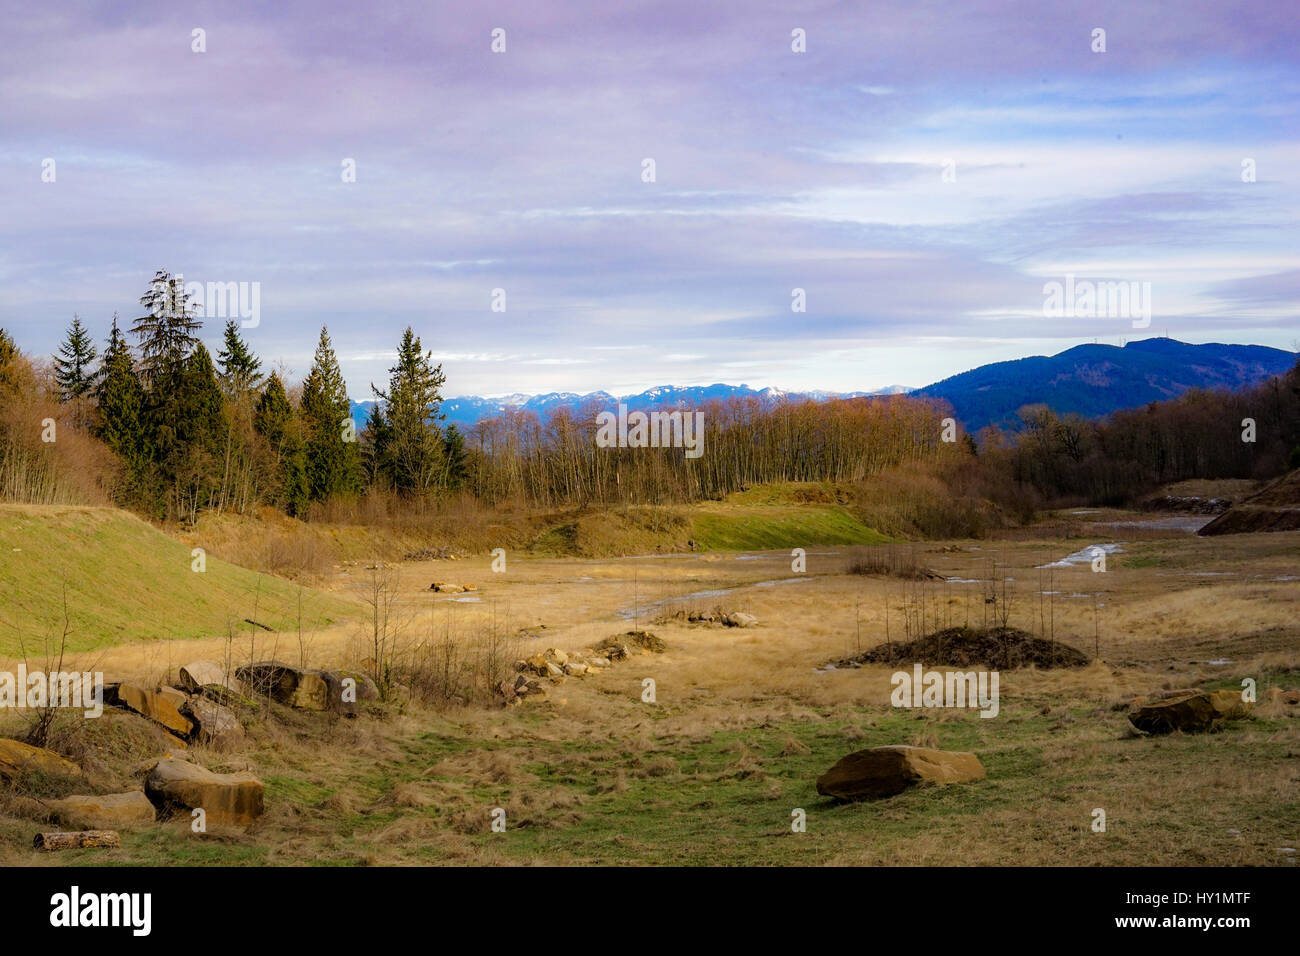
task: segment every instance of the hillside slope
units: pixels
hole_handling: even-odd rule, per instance
[[[1193,388],[1238,390],[1285,372],[1297,362],[1295,353],[1263,346],[1211,344],[1192,345],[1165,338],[1154,338],[1128,343],[1122,348],[1106,345],[1081,345],[1052,356],[1037,356],[983,366],[920,389],[916,395],[944,398],[951,403],[956,417],[972,432],[989,425],[1014,425],[1016,411],[1024,405],[1044,403],[1060,414],[1075,413],[1090,418],[1175,397]]]
[[[126,641],[223,636],[230,625],[238,633],[252,628],[243,621],[249,617],[275,630],[297,630],[300,597],[304,628],[322,627],[350,616],[352,605],[346,600],[227,563],[207,554],[205,572],[192,571],[191,549],[129,513],[111,508],[62,506],[0,505],[0,657],[20,656],[24,645],[29,658],[43,658],[47,639],[56,647],[63,629],[63,606],[65,590],[70,627],[66,649],[80,652]]]

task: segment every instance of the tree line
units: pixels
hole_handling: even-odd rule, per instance
[[[1018,489],[1044,505],[1087,504],[1109,506],[1128,505],[1162,485],[1188,479],[1271,478],[1300,466],[1300,361],[1295,367],[1254,387],[1238,391],[1192,389],[1175,398],[1113,413],[1105,418],[1089,420],[1073,414],[1059,415],[1042,404],[1019,409],[1020,428],[1012,432],[989,428],[980,434],[979,448],[985,471],[993,482]]]
[[[322,329],[310,369],[300,385],[288,385],[281,371],[266,372],[233,319],[227,322],[215,361],[198,336],[202,324],[181,279],[159,270],[140,301],[145,311],[124,332],[115,313],[102,355],[77,315],[53,359],[47,385],[61,411],[62,439],[71,431],[92,436],[112,453],[114,473],[104,479],[113,501],[161,519],[193,521],[204,510],[247,512],[267,504],[304,517],[313,503],[354,496],[371,487],[412,494],[454,488],[463,475],[463,440],[453,427],[443,430],[440,415],[442,372],[409,327],[403,335],[387,389],[372,387],[380,400],[360,436],[353,427],[346,384],[326,327]],[[42,381],[22,360],[9,334],[0,329],[0,392],[11,377],[9,392],[40,392]],[[24,423],[11,417],[4,433],[7,447],[33,449],[20,433]],[[23,497],[20,487],[9,487],[10,497]]]
[[[203,510],[249,512],[266,505],[305,518],[320,506],[371,496],[418,505],[464,493],[490,505],[554,507],[681,503],[709,499],[770,482],[868,483],[888,471],[936,476],[962,500],[993,502],[1022,517],[1028,505],[1129,503],[1161,484],[1187,478],[1268,477],[1300,464],[1300,366],[1255,388],[1233,393],[1197,391],[1094,421],[1026,405],[1016,430],[985,429],[976,439],[945,426],[952,412],[942,400],[904,396],[771,402],[739,397],[704,404],[704,455],[688,459],[681,448],[606,448],[596,444],[598,406],[560,409],[545,418],[515,408],[461,431],[444,423],[441,407],[445,376],[410,327],[404,330],[386,387],[370,386],[377,401],[359,434],[353,425],[346,384],[327,329],[322,327],[310,369],[299,384],[262,365],[234,320],[226,322],[215,360],[198,337],[201,323],[180,279],[159,270],[140,301],[144,313],[123,330],[115,313],[102,353],[77,315],[44,373],[22,357],[11,337],[0,329],[0,497],[51,502],[92,495],[90,483],[115,502],[156,518],[193,521]],[[39,442],[37,424],[57,418],[61,429],[56,443]],[[1243,441],[1245,419],[1253,421],[1253,441]]]

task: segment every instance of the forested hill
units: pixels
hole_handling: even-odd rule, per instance
[[[1090,418],[1176,396],[1193,388],[1237,390],[1289,370],[1296,362],[1296,353],[1264,346],[1212,344],[1192,345],[1162,337],[1127,343],[1124,347],[1091,344],[1074,347],[1051,357],[1037,356],[982,366],[923,388],[913,394],[946,398],[963,426],[972,432],[990,424],[1015,426],[1017,409],[1029,404],[1046,404],[1059,414],[1076,413]]]

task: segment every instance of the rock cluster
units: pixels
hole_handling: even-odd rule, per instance
[[[678,611],[672,617],[686,620],[689,624],[706,625],[718,625],[728,627],[755,627],[758,623],[758,619],[753,615],[743,612],[726,612],[719,608],[707,611],[694,610],[690,611]]]
[[[567,677],[583,677],[628,659],[635,654],[662,653],[668,645],[654,634],[644,631],[630,631],[623,635],[612,636],[595,645],[585,654],[570,653],[553,647],[535,654],[528,658],[515,661],[516,679],[500,681],[495,690],[507,706],[520,703],[524,698],[546,696],[546,681],[557,682]]]

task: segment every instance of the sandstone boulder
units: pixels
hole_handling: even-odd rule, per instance
[[[379,700],[380,695],[376,683],[367,675],[359,671],[347,669],[340,669],[334,672],[344,679],[350,679],[354,681],[357,701]]]
[[[250,773],[218,774],[187,761],[165,758],[157,763],[146,778],[145,791],[150,801],[164,816],[179,813],[187,814],[198,807],[204,810],[208,824],[246,826],[261,816],[263,809],[263,783]]]
[[[723,623],[730,627],[736,627],[743,628],[756,626],[759,620],[753,615],[743,612],[731,612],[724,617]]]
[[[454,584],[442,582],[435,582],[430,586],[430,590],[440,593],[463,593],[467,588]]]
[[[178,678],[182,688],[191,693],[199,693],[206,687],[213,686],[232,691],[238,690],[223,666],[212,661],[198,660],[179,668]]]
[[[243,666],[236,671],[236,675],[250,695],[266,695],[280,703],[302,709],[324,711],[330,698],[327,684],[319,671],[298,668],[276,661],[264,661]]]
[[[110,695],[106,687],[106,701],[128,709],[148,718],[166,729],[183,738],[189,736],[193,730],[193,722],[180,711],[188,698],[182,691],[166,686],[147,687],[129,682],[117,684]]]
[[[18,741],[6,738],[0,738],[0,776],[8,780],[15,780],[31,774],[70,778],[81,778],[83,774],[82,769],[54,752]]]
[[[378,698],[377,686],[369,678],[350,672],[324,670],[320,674],[327,687],[326,703],[328,710],[353,718],[359,716],[359,701]]]
[[[1177,731],[1188,733],[1209,731],[1220,716],[1209,693],[1198,690],[1183,690],[1159,699],[1144,701],[1131,712],[1128,719],[1137,729],[1149,734],[1165,734]]]
[[[818,778],[816,783],[818,793],[845,801],[851,801],[892,796],[912,786],[926,784],[949,784],[982,779],[987,775],[976,755],[968,752],[952,752],[908,746],[882,746],[855,752],[844,757]]]
[[[138,791],[101,795],[75,795],[60,799],[45,801],[52,816],[63,826],[78,829],[108,829],[153,823],[156,818],[155,808],[143,792]]]
[[[195,725],[195,737],[200,743],[222,750],[233,750],[243,743],[245,734],[242,726],[232,710],[196,694],[188,699],[183,708],[184,713],[192,719]]]

